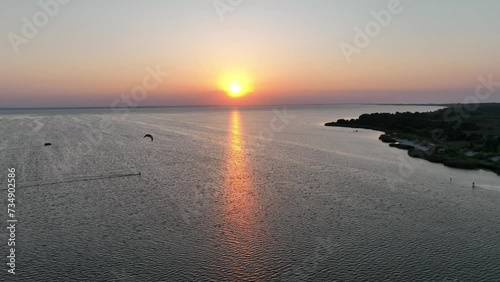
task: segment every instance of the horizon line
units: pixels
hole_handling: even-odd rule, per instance
[[[262,107],[285,106],[317,106],[340,105],[384,105],[403,106],[407,105],[412,106],[445,106],[461,104],[472,104],[470,103],[309,103],[302,104],[301,102],[296,104],[263,104],[241,105],[150,105],[131,107],[127,107],[119,106],[121,107],[99,106],[65,106],[43,107],[0,107],[0,110],[30,110],[75,109],[141,109],[164,108],[188,108],[186,107],[201,108],[205,107],[208,108],[212,107],[215,108],[220,107],[224,108],[235,107]],[[486,103],[476,103],[479,104],[500,104],[500,103],[496,102],[489,103],[485,102]]]

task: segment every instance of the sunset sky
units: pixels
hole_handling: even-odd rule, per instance
[[[336,0],[325,1],[281,0],[215,0],[143,0],[131,1],[73,0],[66,4],[57,4],[57,10],[31,38],[23,37],[24,18],[33,23],[35,14],[45,13],[38,1],[0,0],[0,107],[109,106],[112,101],[142,84],[148,68],[158,68],[169,75],[147,93],[147,98],[140,101],[139,106],[164,105],[299,104],[332,103],[402,103],[463,102],[465,97],[473,94],[479,82],[477,76],[491,76],[500,82],[500,16],[500,1],[432,0],[401,0],[398,14],[391,14],[391,21],[370,39],[371,43],[347,60],[340,47],[342,42],[355,46],[356,28],[364,29],[369,22],[374,20],[372,13],[387,9],[392,0],[370,1]],[[231,98],[226,91],[230,88],[248,93]],[[500,89],[484,102],[500,102]],[[26,40],[14,47],[12,33]],[[214,4],[220,8],[235,3],[229,10],[217,10]],[[52,0],[40,0],[41,3],[57,3]]]

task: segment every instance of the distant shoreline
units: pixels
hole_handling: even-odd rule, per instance
[[[500,103],[485,103],[479,105],[477,110],[473,112],[467,112],[463,105],[455,104],[434,112],[420,113],[401,113],[391,114],[385,113],[365,114],[356,119],[346,120],[341,118],[335,122],[326,123],[325,126],[369,129],[385,132],[378,138],[389,146],[409,151],[408,155],[414,158],[420,158],[435,163],[440,163],[448,167],[472,170],[481,169],[489,170],[500,175],[500,123]]]

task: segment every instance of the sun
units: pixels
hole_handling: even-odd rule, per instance
[[[224,74],[220,76],[218,83],[219,89],[223,90],[229,97],[234,98],[240,98],[249,94],[253,92],[253,81],[248,73],[239,71],[231,71]]]
[[[230,96],[235,97],[239,97],[243,94],[243,90],[241,85],[242,84],[238,82],[234,82],[230,84],[229,88],[229,92]]]

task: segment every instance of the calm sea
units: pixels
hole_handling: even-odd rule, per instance
[[[378,140],[379,131],[324,127],[323,123],[342,118],[355,118],[364,113],[407,111],[432,111],[438,107],[409,106],[336,105],[320,106],[135,109],[131,111],[75,110],[0,111],[0,181],[7,187],[7,168],[16,168],[16,277],[7,274],[8,235],[6,231],[7,209],[7,192],[2,193],[0,248],[3,281],[282,281],[387,280],[500,280],[500,177],[490,172],[458,170],[409,158],[405,151],[391,148]],[[154,141],[142,137],[152,133]]]

